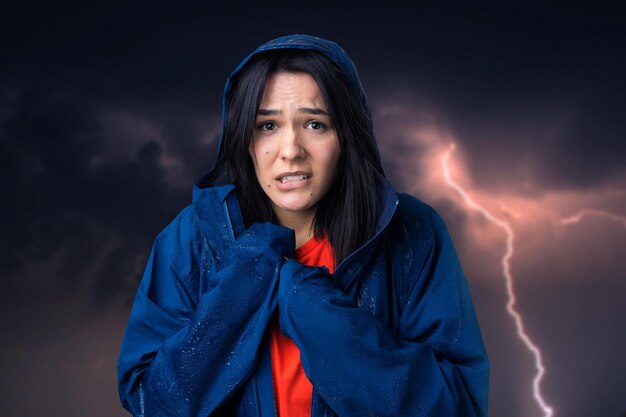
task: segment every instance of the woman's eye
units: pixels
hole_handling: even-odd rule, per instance
[[[309,123],[309,127],[314,130],[319,130],[325,128],[325,127],[322,123],[314,121],[313,121]]]
[[[262,130],[263,131],[269,131],[274,130],[276,126],[275,123],[271,122],[265,122],[258,125],[258,129]]]

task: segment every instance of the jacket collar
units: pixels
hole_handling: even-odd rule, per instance
[[[336,267],[333,275],[335,281],[344,291],[351,292],[350,290],[355,288],[355,284],[359,282],[356,279],[374,253],[382,235],[389,225],[396,211],[399,202],[397,193],[390,183],[383,177],[379,175],[378,182],[378,200],[381,210],[375,234],[362,246],[346,258]]]
[[[231,184],[222,186],[201,188],[196,185],[193,186],[192,197],[193,205],[197,215],[199,223],[204,234],[207,239],[218,239],[221,243],[221,247],[227,247],[240,235],[244,232],[245,228],[239,205],[236,198],[235,186]]]
[[[230,184],[222,186],[201,188],[194,184],[193,193],[193,202],[202,228],[206,236],[218,236],[225,246],[230,245],[234,239],[240,235],[245,229],[234,185]],[[336,267],[333,275],[336,282],[341,288],[347,291],[355,284],[355,279],[361,272],[374,252],[382,234],[389,224],[396,210],[399,201],[396,191],[384,177],[379,176],[378,183],[378,199],[381,210],[376,232],[371,239],[346,258]]]

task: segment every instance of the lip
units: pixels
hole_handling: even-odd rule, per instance
[[[309,172],[305,171],[290,171],[288,172],[284,172],[276,176],[275,180],[279,180],[284,177],[289,176],[293,176],[306,175],[310,177],[313,175]]]
[[[301,171],[292,171],[288,172],[284,172],[278,175],[275,179],[277,189],[281,191],[288,191],[305,187],[310,184],[312,176],[311,172]],[[303,174],[307,178],[290,180],[285,182],[280,181],[282,178],[292,176],[302,176]]]

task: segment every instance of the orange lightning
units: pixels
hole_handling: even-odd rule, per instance
[[[504,230],[506,234],[507,249],[505,254],[502,259],[503,272],[505,279],[508,298],[507,310],[514,320],[518,336],[533,355],[535,360],[535,365],[537,372],[533,381],[533,392],[535,400],[543,412],[545,417],[551,417],[553,414],[553,408],[545,403],[540,390],[540,384],[545,372],[541,353],[539,349],[533,342],[525,331],[522,317],[515,307],[516,303],[516,298],[513,286],[513,278],[510,269],[510,261],[514,253],[514,234],[513,230],[509,224],[496,218],[488,211],[473,201],[471,197],[465,192],[463,188],[452,179],[448,165],[448,161],[456,146],[452,144],[441,160],[445,180],[449,186],[455,190],[472,209],[476,210],[480,213],[489,221]]]
[[[594,209],[584,209],[575,215],[561,220],[561,224],[570,224],[577,223],[581,221],[583,217],[588,216],[596,216],[609,218],[611,220],[622,223],[626,229],[626,217],[617,215],[607,211]]]

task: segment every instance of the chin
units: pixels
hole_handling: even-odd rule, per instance
[[[285,211],[296,212],[306,212],[310,210],[315,207],[315,203],[311,201],[285,201],[281,202],[278,202],[278,204],[274,203],[278,208]]]
[[[314,205],[304,204],[294,204],[292,205],[288,205],[280,206],[283,210],[293,212],[306,212],[311,210],[313,206]]]

